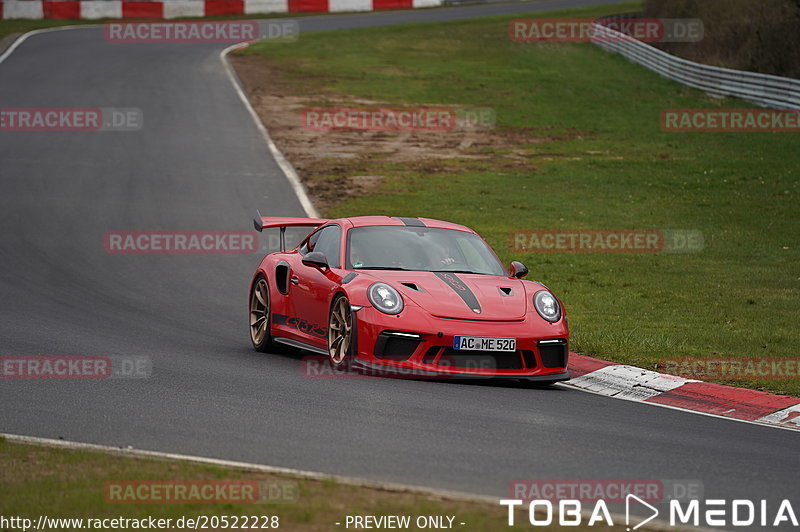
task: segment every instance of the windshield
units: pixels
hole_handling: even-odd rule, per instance
[[[457,230],[421,227],[378,226],[351,229],[348,234],[348,267],[355,269],[373,269],[458,272],[505,276],[506,272],[494,254],[482,239],[475,234]]]

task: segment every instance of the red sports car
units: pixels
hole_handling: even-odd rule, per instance
[[[313,229],[295,249],[266,254],[255,273],[250,287],[249,310],[250,337],[256,350],[265,352],[278,343],[325,355],[335,369],[358,368],[402,375],[484,376],[526,379],[546,383],[567,380],[568,336],[567,318],[561,302],[542,283],[521,280],[529,271],[522,263],[512,262],[508,272],[485,241],[469,227],[432,219],[373,216],[332,219],[261,217],[260,212],[254,221],[256,229],[280,228],[281,249],[285,249],[286,227],[305,226]]]

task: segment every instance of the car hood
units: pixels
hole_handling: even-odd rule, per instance
[[[434,316],[456,319],[485,320],[523,320],[527,309],[524,285],[520,280],[497,276],[474,274],[402,271],[370,271],[371,276],[388,283],[398,290],[405,299],[409,299]]]

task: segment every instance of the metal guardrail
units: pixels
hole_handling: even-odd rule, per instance
[[[617,53],[636,63],[656,72],[662,76],[685,85],[716,95],[733,96],[767,107],[782,109],[800,109],[800,80],[770,75],[706,65],[679,58],[603,25],[603,20],[593,22],[593,33],[592,42],[603,49]]]

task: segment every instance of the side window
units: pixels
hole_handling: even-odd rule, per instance
[[[309,239],[308,244],[309,250],[323,253],[327,259],[330,266],[336,268],[340,268],[340,251],[341,229],[336,225],[332,225],[323,228],[312,235]]]
[[[309,238],[303,243],[299,249],[300,253],[304,255],[313,250],[314,252],[317,241],[319,238],[322,230],[318,230],[311,234]]]

